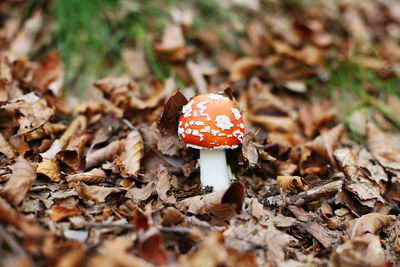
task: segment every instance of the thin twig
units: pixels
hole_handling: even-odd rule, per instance
[[[286,198],[286,203],[285,203],[281,195],[272,196],[264,199],[260,199],[259,202],[265,206],[279,206],[283,204],[299,206],[303,204],[317,199],[321,197],[333,194],[337,192],[342,188],[343,184],[343,180],[340,180],[312,188],[308,190],[292,196]]]

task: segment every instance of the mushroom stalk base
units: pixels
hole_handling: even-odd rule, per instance
[[[230,183],[230,179],[228,174],[226,157],[225,154],[225,150],[221,149],[222,150],[213,150],[202,149],[200,152],[200,177],[202,186],[213,186],[214,191],[217,191],[228,188]]]

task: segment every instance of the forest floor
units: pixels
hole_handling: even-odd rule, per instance
[[[352,266],[400,266],[400,78],[400,3],[394,0],[336,1],[224,1],[220,7],[215,1],[189,1],[183,6],[176,5],[175,1],[109,1],[53,1],[3,1],[0,5],[0,253],[0,266]],[[234,180],[228,189],[220,191],[200,187],[198,162],[199,152],[181,142],[177,134],[179,116],[183,107],[193,95],[219,92],[235,101],[243,116],[246,132],[242,146],[225,152]]]

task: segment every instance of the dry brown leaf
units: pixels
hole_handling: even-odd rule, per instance
[[[283,84],[283,86],[291,91],[298,93],[306,93],[307,91],[307,87],[305,83],[306,82],[295,80],[291,80],[293,81],[285,81]]]
[[[301,124],[302,124],[304,128],[304,132],[307,137],[313,137],[323,126],[328,124],[332,122],[335,118],[335,113],[330,103],[326,102],[327,103],[320,103],[314,104],[310,106],[304,106],[300,108],[299,115],[299,120]]]
[[[250,166],[254,166],[257,164],[258,160],[259,154],[256,147],[255,142],[252,141],[255,137],[253,133],[246,133],[243,139],[242,148],[242,153],[244,158],[248,160]]]
[[[37,169],[37,173],[43,174],[44,175],[50,178],[51,181],[59,181],[60,179],[60,170],[58,165],[54,159],[43,158],[42,162],[39,163]]]
[[[340,164],[343,169],[343,171],[345,174],[351,181],[356,182],[370,182],[369,178],[371,178],[366,175],[366,173],[362,171],[358,165],[358,162],[356,157],[352,151],[348,148],[342,148],[334,150],[334,155],[337,160]]]
[[[154,181],[150,182],[145,186],[140,188],[132,188],[128,189],[126,194],[125,197],[129,198],[134,200],[134,202],[147,200],[155,191],[156,182]]]
[[[13,40],[10,45],[10,50],[15,54],[22,56],[26,56],[30,53],[34,43],[34,38],[36,34],[40,28],[42,24],[43,18],[42,14],[39,12],[35,12],[32,17],[25,21],[22,29]]]
[[[261,125],[267,132],[282,131],[291,133],[296,132],[298,131],[298,127],[295,122],[294,120],[289,117],[280,116],[258,115],[247,114],[248,118],[253,123]]]
[[[253,74],[254,70],[262,66],[264,61],[260,58],[256,57],[242,57],[235,61],[231,67],[230,68],[230,73],[229,80],[233,82],[239,81],[248,78]]]
[[[387,215],[378,213],[369,213],[361,217],[349,222],[347,230],[346,230],[351,239],[365,235],[366,233],[377,234],[382,230],[382,228],[387,226],[395,221],[395,216],[391,215]]]
[[[147,76],[150,72],[149,67],[147,63],[145,54],[143,50],[139,48],[135,49],[131,49],[127,48],[129,49],[123,49],[121,55],[124,66],[128,73],[133,74],[131,75],[135,78],[142,78]]]
[[[15,150],[7,141],[4,137],[2,133],[0,131],[0,152],[4,154],[7,158],[11,159],[15,157],[16,155]]]
[[[93,185],[89,186],[81,184],[77,185],[75,185],[75,189],[77,190],[80,200],[81,199],[85,202],[93,201],[97,203],[101,203],[105,202],[106,197],[112,193],[116,193],[126,190],[123,188],[116,188],[97,186]]]
[[[342,267],[365,266],[376,267],[385,266],[386,261],[385,258],[385,254],[378,236],[368,233],[362,236],[354,238],[337,247],[331,256],[331,261],[335,266]]]
[[[176,199],[174,195],[167,196],[168,191],[171,189],[171,177],[169,173],[165,170],[161,170],[157,175],[158,180],[157,183],[156,187],[156,191],[158,195],[161,200],[167,203],[176,203]]]
[[[90,258],[88,262],[88,267],[148,267],[152,267],[153,265],[148,263],[142,259],[135,256],[129,252],[134,243],[131,239],[125,236],[120,236],[104,242],[102,249],[98,250],[100,254]]]
[[[400,148],[397,144],[392,142],[372,123],[367,123],[367,137],[369,150],[382,166],[396,170],[400,170]]]
[[[235,213],[240,213],[243,203],[244,199],[245,191],[243,184],[239,183],[232,183],[228,189],[219,191],[204,195],[200,196],[191,197],[176,203],[175,205],[178,209],[195,214],[205,214],[210,213],[215,215],[218,217],[225,219],[231,218]]]
[[[44,230],[36,224],[34,220],[29,219],[20,213],[17,213],[7,202],[7,201],[0,197],[0,222],[12,225],[24,233],[27,237],[36,238],[41,236],[44,234]]]
[[[91,153],[86,156],[86,169],[88,169],[97,165],[104,162],[104,161],[113,159],[124,147],[124,140],[117,140],[110,143],[106,146]]]
[[[61,92],[64,81],[64,68],[63,63],[57,51],[51,51],[40,61],[38,65],[34,70],[34,76],[32,81],[32,85],[40,90],[45,90],[49,89],[56,96],[60,96]]]
[[[333,154],[334,151],[337,143],[343,130],[344,129],[342,124],[340,124],[327,131],[322,133],[312,141],[307,143],[306,147],[310,149],[314,152],[321,156],[326,160],[331,163],[332,166],[336,166],[336,163]]]
[[[85,116],[81,115],[79,115],[73,120],[60,138],[59,141],[60,148],[62,149],[66,147],[71,137],[75,136],[78,132],[85,129],[87,125],[87,120]]]
[[[301,177],[299,176],[277,176],[277,180],[276,181],[277,185],[283,189],[284,190],[289,191],[293,193],[299,193],[297,192],[308,190],[308,186],[304,184],[304,183]]]
[[[163,112],[157,124],[157,127],[163,135],[169,134],[173,135],[177,135],[178,124],[180,113],[183,107],[188,101],[184,95],[178,91],[176,92],[168,99],[163,108]]]
[[[170,61],[178,61],[183,60],[186,56],[188,51],[185,46],[185,41],[182,30],[181,26],[177,25],[167,25],[164,31],[161,43],[155,46],[156,52],[162,56],[167,58]]]
[[[141,161],[143,157],[143,141],[141,136],[138,130],[132,130],[126,138],[125,141],[124,150],[121,154],[121,156],[115,161],[120,168],[122,177],[126,177],[137,176],[141,166]]]
[[[1,191],[1,195],[11,202],[14,206],[18,206],[24,199],[36,178],[36,172],[37,164],[26,160],[22,156],[17,159],[15,164],[11,167],[13,172],[10,179],[6,184],[3,190]]]
[[[56,159],[74,170],[78,170],[81,166],[82,163],[79,154],[74,150],[62,150],[56,154]]]
[[[54,124],[50,122],[46,122],[40,127],[26,134],[25,135],[27,139],[27,141],[30,141],[40,139],[44,137],[58,132],[63,131],[67,128],[65,125],[61,124]]]
[[[54,113],[54,108],[49,107],[45,99],[37,97],[35,93],[32,92],[22,96],[9,102],[1,107],[9,110],[13,110],[17,111],[22,114],[18,120],[20,127],[17,133],[21,135],[25,134],[34,130],[44,125],[50,118]]]
[[[346,189],[356,195],[357,197],[361,202],[363,204],[372,208],[374,207],[375,201],[376,200],[380,201],[381,203],[385,203],[385,201],[381,196],[379,187],[370,183],[365,183],[357,182],[359,183],[347,184],[345,187]],[[374,200],[373,202],[369,201],[367,200]]]
[[[204,77],[202,71],[198,65],[191,60],[187,60],[186,65],[186,66],[193,81],[196,86],[197,90],[199,94],[206,94],[209,92],[208,89],[207,82]]]
[[[98,183],[107,182],[108,178],[105,172],[101,169],[96,168],[88,172],[74,174],[68,175],[65,178],[67,182],[74,182],[76,183],[81,182],[87,184],[94,184]]]
[[[180,266],[191,266],[195,267],[206,266],[223,266],[221,265],[232,267],[234,266],[239,267],[253,267],[258,266],[255,259],[253,253],[249,252],[240,252],[240,250],[236,250],[228,247],[228,249],[224,243],[224,238],[221,233],[216,231],[203,240],[195,250],[187,255],[182,255],[178,260]]]
[[[388,181],[388,177],[384,169],[376,160],[373,156],[367,149],[364,148],[359,151],[358,156],[358,165],[368,171],[370,175],[369,174],[370,179],[374,181],[378,184],[380,184],[382,180],[383,181]]]
[[[56,222],[66,218],[81,214],[81,212],[80,210],[76,208],[72,208],[61,206],[52,206],[47,212],[49,216],[52,220]]]
[[[57,260],[55,267],[69,267],[78,266],[82,265],[82,264],[84,257],[84,250],[77,248],[76,249],[72,249],[67,252],[62,254]]]
[[[144,99],[131,95],[129,101],[130,99],[129,104],[131,108],[141,110],[149,108],[155,108],[159,103],[166,93],[160,83],[156,81],[154,81],[152,85],[153,89],[150,95],[147,99]]]

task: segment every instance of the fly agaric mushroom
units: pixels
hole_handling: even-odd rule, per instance
[[[183,106],[182,113],[179,120],[178,133],[180,139],[190,147],[200,149],[200,178],[203,186],[212,186],[215,190],[219,190],[228,188],[230,183],[227,166],[226,158],[224,149],[234,149],[242,142],[244,134],[244,125],[242,117],[239,110],[231,100],[221,95],[215,94],[203,94],[192,98],[187,104]]]

